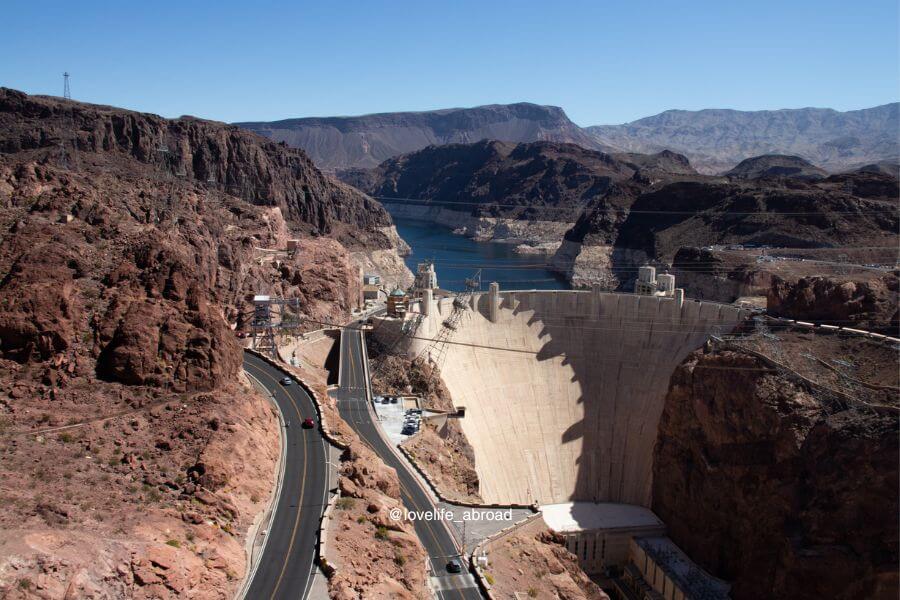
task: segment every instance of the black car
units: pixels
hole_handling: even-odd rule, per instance
[[[462,569],[460,562],[454,559],[447,562],[446,569],[448,573],[461,573]]]

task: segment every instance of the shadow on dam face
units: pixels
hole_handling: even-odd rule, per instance
[[[456,406],[466,406],[466,416],[460,423],[474,450],[481,496],[487,503],[528,502],[551,504],[576,501],[628,503],[649,506],[652,480],[652,453],[670,375],[688,353],[701,346],[711,333],[730,331],[746,314],[734,306],[685,300],[680,308],[674,299],[610,293],[570,291],[501,292],[495,323],[490,320],[489,294],[476,295],[463,315],[446,353],[441,373]],[[452,300],[446,299],[433,304],[417,335],[421,338],[433,338],[452,309]],[[428,344],[415,339],[409,353],[416,354]]]

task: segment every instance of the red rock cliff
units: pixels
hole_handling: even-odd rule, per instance
[[[748,353],[727,351],[708,354],[697,350],[676,371],[671,380],[655,451],[653,509],[667,524],[671,538],[700,564],[733,584],[732,593],[736,600],[755,598],[897,598],[898,589],[898,424],[896,411],[881,412],[834,402],[795,379],[783,375]],[[800,340],[799,351],[825,354],[817,340]],[[896,352],[887,350],[884,369],[896,379]],[[781,360],[789,360],[791,352],[785,348]]]
[[[389,222],[380,205],[317,172],[305,156],[229,126],[193,119],[166,120],[159,117],[0,90],[0,448],[3,454],[0,503],[0,596],[175,598],[224,598],[233,594],[246,568],[243,544],[248,529],[270,494],[278,448],[277,422],[269,405],[242,380],[241,351],[231,327],[247,320],[249,295],[261,291],[299,298],[301,315],[316,320],[343,319],[354,304],[358,272],[349,259],[352,251],[386,247],[380,227]],[[283,251],[288,237],[302,238],[293,256]]]

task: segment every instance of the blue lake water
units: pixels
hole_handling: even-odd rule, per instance
[[[490,282],[497,281],[502,289],[570,289],[568,282],[558,274],[545,267],[543,257],[514,254],[514,245],[490,242],[479,242],[465,236],[453,234],[450,228],[425,221],[393,217],[400,236],[411,246],[413,252],[404,260],[414,274],[419,263],[429,258],[434,261],[439,287],[457,292],[465,288],[465,279],[473,276],[478,269],[482,269],[482,289],[486,290]]]

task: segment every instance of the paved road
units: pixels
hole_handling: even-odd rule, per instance
[[[313,400],[300,385],[282,386],[280,381],[284,374],[256,356],[245,352],[243,368],[272,394],[289,426],[286,430],[286,454],[283,483],[260,562],[245,598],[254,600],[303,599],[307,597],[316,571],[315,561],[318,530],[327,497],[328,475],[326,443],[318,428],[304,429],[300,426],[306,417],[317,419]]]
[[[336,399],[341,416],[379,456],[389,466],[396,470],[400,480],[402,502],[408,511],[420,512],[435,509],[430,496],[422,487],[418,478],[409,472],[406,466],[381,437],[374,422],[368,404],[363,349],[363,333],[355,329],[343,329],[341,335],[339,388],[331,393]],[[432,582],[440,599],[480,599],[481,595],[472,576],[467,573],[452,575],[446,573],[445,566],[450,558],[459,555],[455,540],[442,523],[435,521],[415,521],[415,530],[430,557],[434,572]]]

